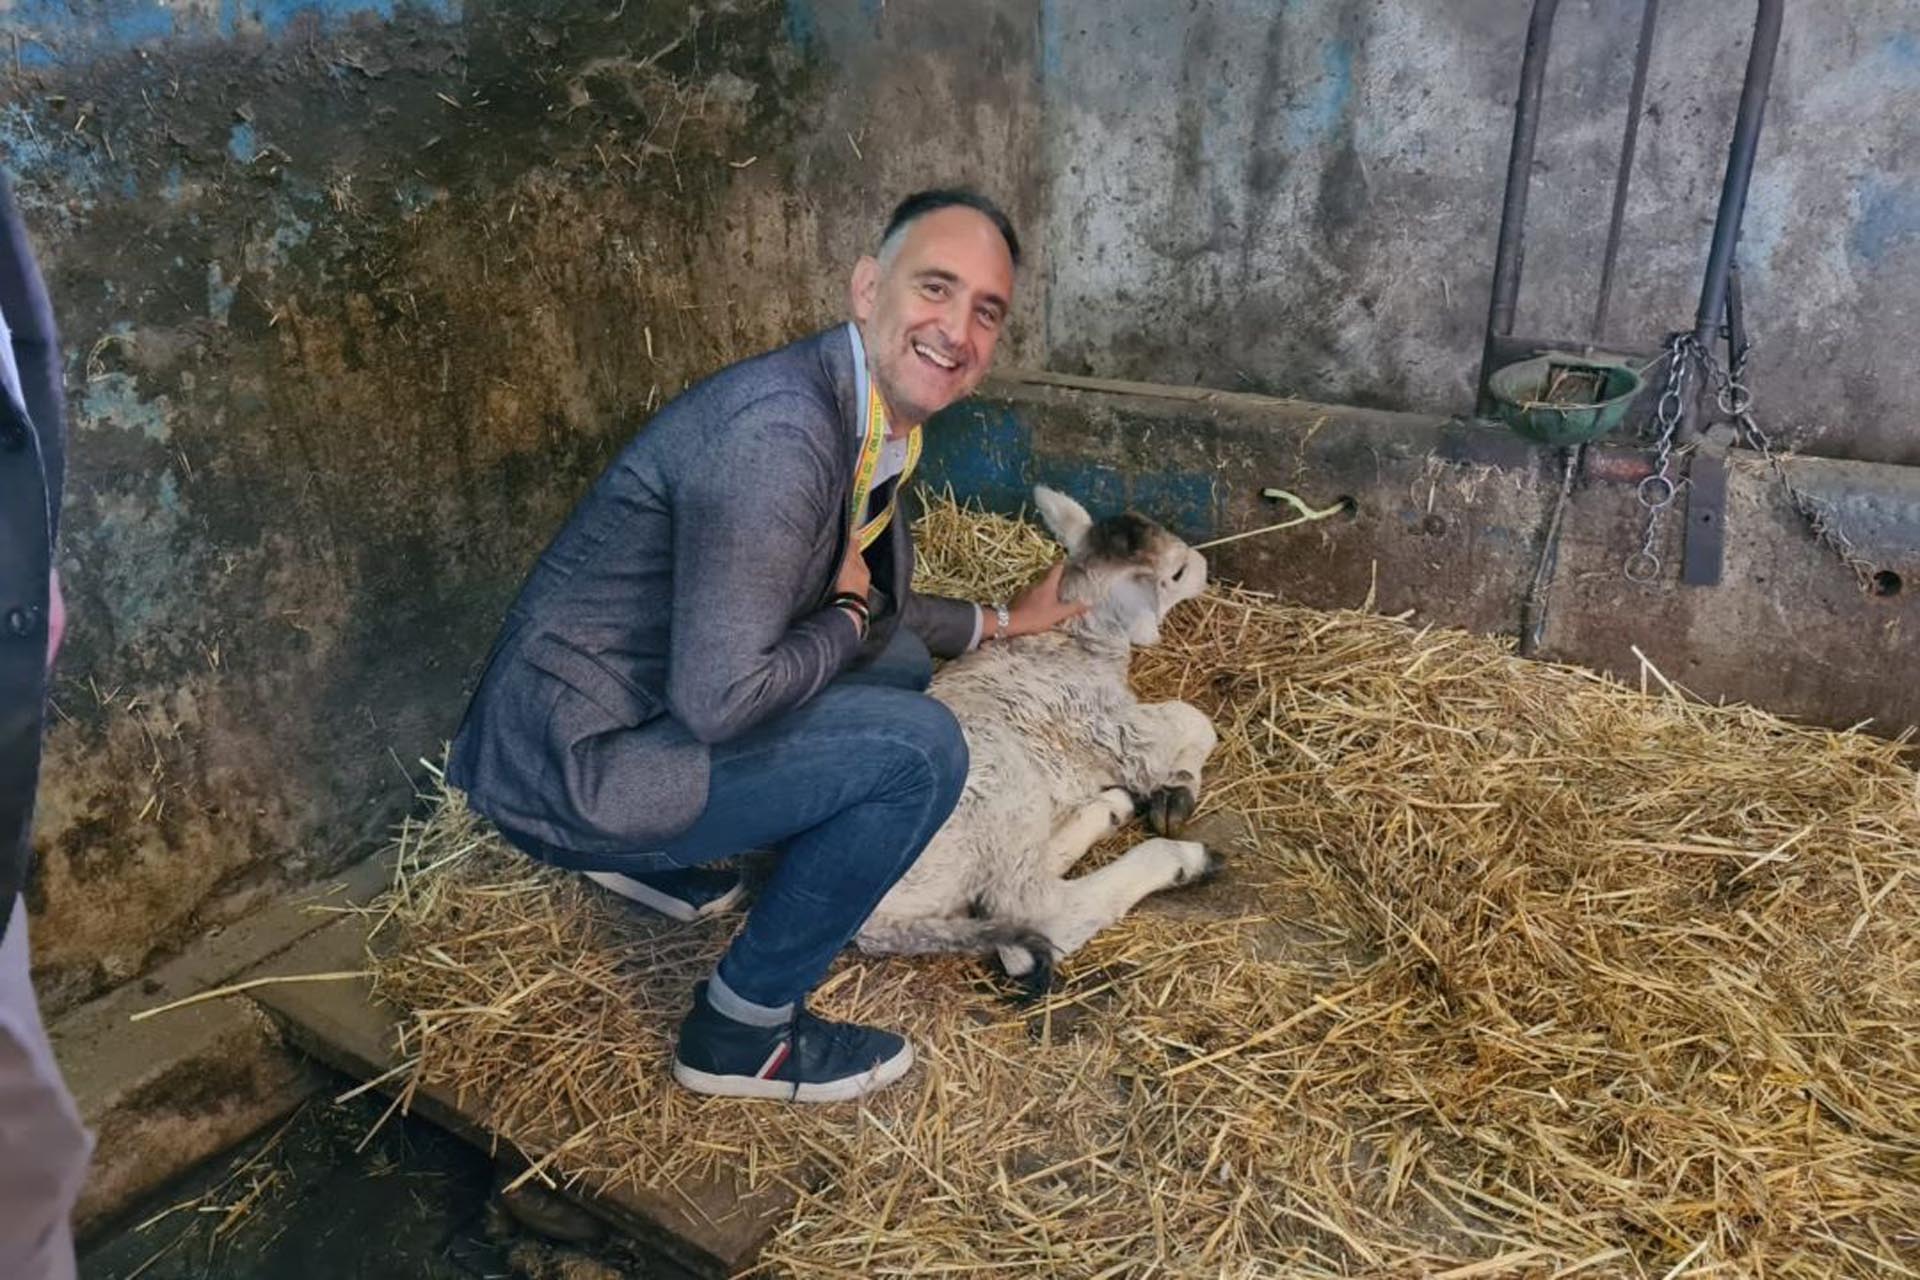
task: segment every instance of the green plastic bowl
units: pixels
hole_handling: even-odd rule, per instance
[[[1590,441],[1619,427],[1645,384],[1639,374],[1626,364],[1551,353],[1502,367],[1489,379],[1489,390],[1495,403],[1494,416],[1524,437],[1554,445],[1570,445]],[[1555,383],[1568,375],[1592,377],[1598,384],[1593,393],[1574,403],[1549,402]]]

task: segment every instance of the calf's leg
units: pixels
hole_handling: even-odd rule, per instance
[[[1199,882],[1215,874],[1223,861],[1200,843],[1155,837],[1138,844],[1114,862],[1081,878],[1063,882],[1054,896],[1049,915],[1034,921],[1051,941],[1057,958],[1073,954],[1097,933],[1115,923],[1147,895],[1164,889]]]
[[[1138,706],[1130,717],[1138,737],[1147,747],[1132,764],[1130,784],[1141,798],[1141,807],[1151,829],[1163,836],[1177,835],[1196,807],[1203,764],[1217,744],[1217,733],[1203,712],[1181,701]]]

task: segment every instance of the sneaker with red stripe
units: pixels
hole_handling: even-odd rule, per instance
[[[851,1023],[835,1022],[815,1016],[798,1003],[791,1020],[768,1028],[730,1020],[710,1006],[704,982],[696,990],[693,1009],[681,1026],[672,1076],[686,1088],[706,1094],[800,1102],[832,1102],[858,1098],[897,1081],[912,1067],[912,1046],[896,1034]]]

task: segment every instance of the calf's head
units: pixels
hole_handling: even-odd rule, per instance
[[[1122,631],[1132,645],[1154,644],[1160,639],[1160,622],[1175,605],[1203,593],[1208,579],[1205,558],[1159,524],[1130,512],[1095,522],[1077,501],[1045,486],[1036,486],[1033,497],[1044,522],[1069,553],[1061,588],[1062,598],[1088,603],[1091,625]]]

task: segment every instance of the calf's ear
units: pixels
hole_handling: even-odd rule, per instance
[[[1070,555],[1076,555],[1080,552],[1092,523],[1090,516],[1080,504],[1071,498],[1044,485],[1036,485],[1033,492],[1035,503],[1046,526],[1060,542]]]

